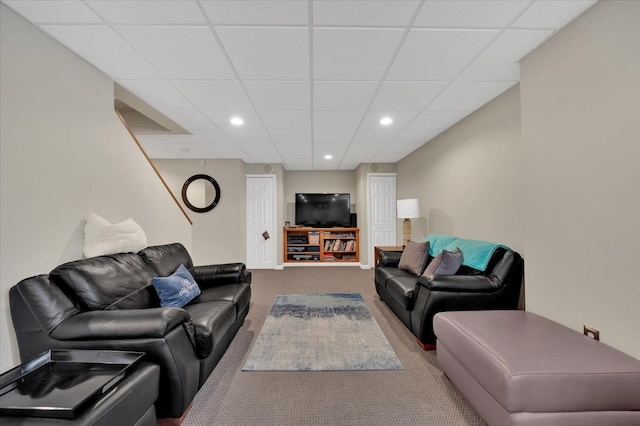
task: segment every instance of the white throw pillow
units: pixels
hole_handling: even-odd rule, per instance
[[[83,253],[85,257],[90,257],[127,252],[137,252],[147,247],[148,242],[146,235],[140,225],[130,218],[116,224],[111,224],[106,220],[91,212],[88,217],[84,230],[84,240]]]

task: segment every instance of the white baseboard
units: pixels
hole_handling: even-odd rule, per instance
[[[293,267],[324,266],[357,266],[362,268],[362,265],[358,262],[288,262],[283,265],[285,267]]]

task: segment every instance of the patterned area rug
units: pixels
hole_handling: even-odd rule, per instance
[[[400,370],[404,368],[360,294],[340,294],[295,294],[277,295],[275,301],[250,354],[242,371],[299,371],[342,370]]]

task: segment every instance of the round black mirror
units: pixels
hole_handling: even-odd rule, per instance
[[[220,186],[213,177],[203,174],[197,174],[186,180],[182,188],[182,197],[183,201],[188,208],[195,212],[202,213],[207,212],[216,207],[219,202],[221,194]]]

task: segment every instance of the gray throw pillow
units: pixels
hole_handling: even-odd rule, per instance
[[[403,251],[399,263],[398,268],[409,272],[417,276],[419,276],[425,268],[428,257],[429,246],[429,242],[417,242],[409,241]]]
[[[422,275],[451,275],[455,274],[462,264],[463,256],[462,252],[458,249],[451,252],[444,250],[437,255],[429,264]]]

